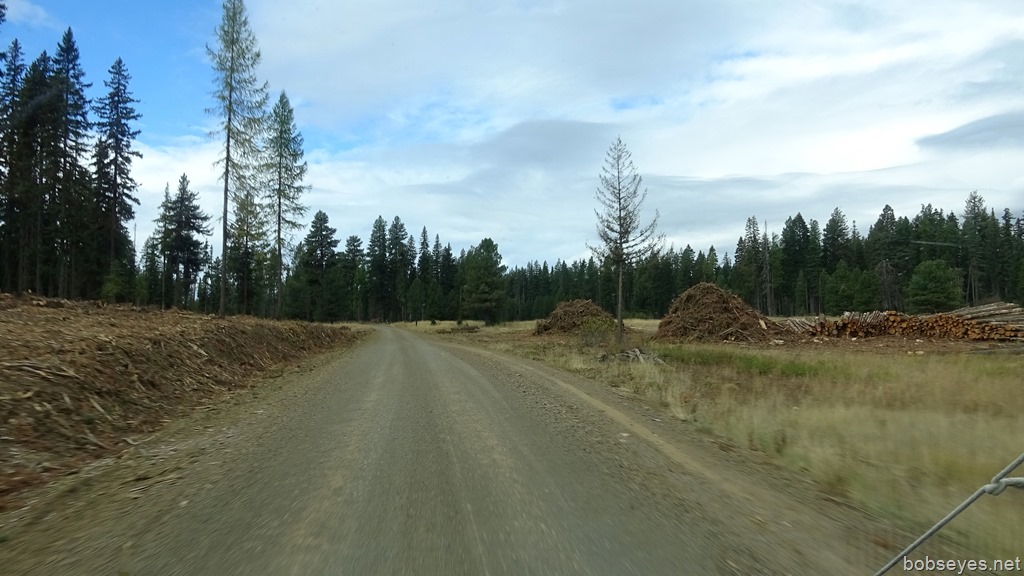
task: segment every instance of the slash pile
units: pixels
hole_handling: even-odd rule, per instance
[[[578,332],[583,327],[599,325],[609,328],[613,328],[615,320],[609,313],[590,300],[579,299],[565,302],[560,302],[546,319],[537,321],[535,333],[542,334],[547,332],[568,333]]]
[[[674,300],[667,314],[659,324],[656,338],[664,340],[766,342],[790,335],[788,331],[750,307],[738,297],[711,283],[700,283],[687,290]]]

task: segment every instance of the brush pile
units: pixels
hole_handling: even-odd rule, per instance
[[[656,339],[682,341],[728,341],[769,342],[786,335],[787,331],[749,306],[738,297],[711,283],[700,283],[687,290],[674,300],[667,314],[659,324]]]
[[[590,300],[577,299],[565,302],[560,302],[546,319],[537,321],[535,334],[543,334],[548,332],[559,333],[578,333],[583,327],[591,328],[598,327],[610,329],[614,329],[615,321],[614,317]]]

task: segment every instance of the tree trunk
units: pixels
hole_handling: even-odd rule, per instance
[[[616,335],[619,349],[624,351],[624,334],[623,311],[623,263],[620,261],[618,268],[617,312],[617,318]]]
[[[219,309],[218,315],[224,318],[226,310],[227,277],[226,270],[227,241],[228,233],[228,215],[229,185],[231,154],[231,127],[232,117],[231,110],[232,104],[230,91],[229,94],[228,115],[226,125],[226,146],[223,199],[222,224],[222,248]]]
[[[283,293],[282,278],[283,269],[282,248],[282,202],[280,190],[280,179],[279,181],[279,191],[278,195],[276,240],[277,254],[276,281],[276,299],[274,315],[275,319],[280,319],[281,315]]]

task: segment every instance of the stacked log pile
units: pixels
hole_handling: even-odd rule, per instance
[[[1024,340],[1024,308],[1014,304],[996,303],[982,306],[961,308],[950,312],[926,315],[908,315],[893,311],[860,313],[856,312],[846,312],[838,320],[826,320],[821,316],[816,322],[802,321],[807,324],[801,331],[814,336],[833,336],[866,337],[892,335],[898,336],[982,340]],[[790,324],[791,329],[800,327],[800,322]]]

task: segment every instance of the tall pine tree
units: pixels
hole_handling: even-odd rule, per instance
[[[13,164],[16,155],[18,142],[16,138],[18,119],[15,114],[19,111],[19,97],[25,73],[25,66],[20,43],[15,39],[3,56],[2,61],[3,74],[0,78],[0,258],[5,263],[0,270],[0,289],[11,292],[17,289],[18,263],[21,256],[18,249],[20,219],[23,217],[24,207],[19,205],[16,191],[18,179],[14,176],[17,170]]]
[[[287,234],[302,227],[298,220],[305,214],[306,208],[300,201],[300,197],[309,187],[302,184],[308,166],[303,160],[303,139],[295,124],[294,113],[286,94],[283,90],[271,113],[268,136],[265,172],[269,175],[270,180],[266,198],[272,215],[274,231],[274,268],[276,299],[275,304],[275,317],[280,317],[282,304],[283,254],[288,242]]]
[[[95,228],[92,224],[92,216],[95,212],[95,203],[92,198],[89,172],[85,167],[88,150],[87,143],[92,126],[89,116],[90,102],[84,93],[92,85],[85,82],[78,47],[70,27],[64,34],[53,59],[52,89],[57,93],[59,109],[57,118],[59,153],[55,187],[53,232],[57,254],[57,292],[61,297],[80,296],[95,296],[99,288],[98,280],[105,272],[93,266],[90,271],[86,260],[93,252],[88,248],[95,240]]]
[[[217,163],[222,170],[220,178],[223,182],[222,237],[222,255],[227,253],[229,232],[228,206],[231,195],[244,199],[255,187],[253,168],[259,157],[259,145],[265,125],[265,109],[268,98],[267,82],[260,83],[256,76],[261,57],[256,38],[249,25],[244,0],[224,0],[222,20],[216,31],[217,49],[207,46],[207,52],[212,61],[216,75],[214,95],[216,104],[208,111],[220,118],[216,133],[223,137],[224,145],[223,152]],[[221,273],[219,314],[223,316],[226,312],[227,274]]]
[[[118,57],[109,70],[109,78],[103,82],[108,92],[95,103],[94,110],[98,119],[96,124],[97,132],[94,171],[94,184],[107,243],[106,259],[110,267],[116,261],[127,262],[128,242],[127,223],[134,218],[134,206],[140,203],[135,195],[138,185],[130,173],[133,159],[142,157],[140,152],[133,149],[133,142],[140,132],[131,125],[142,117],[133,106],[140,101],[133,98],[128,86],[131,77],[122,59]]]

